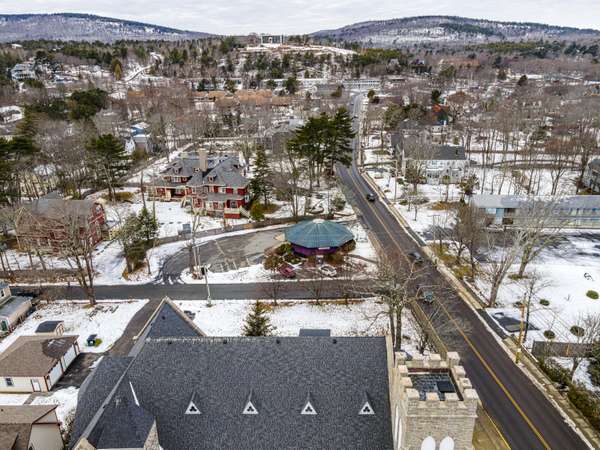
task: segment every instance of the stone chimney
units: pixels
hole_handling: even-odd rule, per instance
[[[207,171],[208,169],[208,160],[207,153],[206,149],[202,148],[197,151],[197,152],[199,163],[199,171],[203,173]]]

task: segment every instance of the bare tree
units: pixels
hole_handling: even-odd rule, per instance
[[[575,343],[585,346],[592,346],[600,341],[600,314],[586,313],[588,314],[579,316],[571,329],[572,332],[575,337]],[[570,379],[572,380],[576,371],[584,357],[582,352],[574,351],[572,357],[571,355],[572,366],[569,373]]]
[[[375,292],[381,297],[384,307],[380,314],[384,314],[388,317],[392,341],[395,349],[400,351],[401,347],[403,317],[403,313],[406,307],[417,300],[418,282],[425,274],[423,268],[414,263],[407,263],[403,255],[389,256],[381,255],[378,262],[377,269],[377,273],[372,286]]]
[[[534,303],[543,289],[551,286],[550,281],[544,279],[541,273],[534,271],[525,278],[518,281],[523,288],[523,294],[521,300],[521,327],[518,342],[519,350],[524,342],[526,342],[530,323],[530,317]]]
[[[486,280],[490,283],[490,292],[488,302],[488,307],[494,307],[496,303],[497,297],[500,287],[504,281],[512,265],[515,261],[519,253],[520,249],[519,245],[509,239],[508,233],[496,234],[489,232],[486,235],[488,255],[488,260],[484,267],[482,274]]]
[[[558,205],[561,201],[560,197],[549,200],[537,201],[532,198],[525,203],[523,208],[518,208],[516,220],[519,224],[523,224],[516,235],[519,244],[521,248],[520,264],[518,273],[518,277],[523,277],[527,265],[540,255],[543,250],[559,242],[561,238],[560,234],[567,220],[562,219],[557,219],[555,212]]]
[[[457,214],[456,220],[451,231],[452,242],[456,250],[456,261],[459,265],[461,256],[464,251],[468,252],[471,270],[471,277],[474,277],[475,269],[475,256],[483,243],[485,238],[485,221],[484,213],[478,209],[470,205],[460,205]]]

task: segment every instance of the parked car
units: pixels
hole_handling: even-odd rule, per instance
[[[366,199],[370,202],[374,202],[376,201],[376,197],[373,193],[370,193],[366,194]]]
[[[291,265],[286,264],[282,264],[284,265],[279,266],[278,271],[280,274],[286,278],[294,278],[296,277],[296,273],[294,269]]]
[[[419,285],[418,287],[417,285],[417,298],[421,301],[427,304],[430,304],[434,302],[434,295],[433,291],[432,291],[425,286],[423,286]]]
[[[411,260],[415,263],[417,264],[421,264],[425,261],[424,260],[422,256],[419,252],[415,251],[416,252],[410,252],[408,255]]]
[[[329,265],[325,264],[320,266],[319,266],[318,270],[323,274],[329,277],[336,277],[337,275],[337,270],[333,267]]]

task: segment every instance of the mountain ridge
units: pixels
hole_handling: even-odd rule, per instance
[[[113,42],[119,40],[181,40],[208,37],[213,35],[209,33],[185,30],[141,22],[83,13],[32,13],[30,14],[0,14],[0,42],[11,42],[44,39],[51,40],[80,41],[96,41]]]
[[[375,20],[359,22],[334,29],[317,31],[311,34],[313,38],[352,41],[367,44],[390,46],[416,42],[441,42],[450,43],[454,42],[471,43],[508,40],[523,40],[585,38],[600,38],[600,30],[553,25],[531,22],[520,22],[498,21],[483,19],[477,19],[455,16],[429,15],[380,20]]]

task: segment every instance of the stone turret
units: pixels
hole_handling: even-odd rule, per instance
[[[471,450],[474,425],[476,420],[479,397],[466,376],[464,368],[459,365],[459,355],[454,352],[449,352],[445,360],[435,353],[426,357],[418,355],[409,360],[401,353],[394,354],[394,364],[391,375],[391,400],[394,440],[395,450],[418,450],[422,449],[457,450]]]

